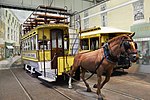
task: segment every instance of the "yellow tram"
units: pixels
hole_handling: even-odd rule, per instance
[[[62,76],[63,73],[69,70],[70,70],[70,66],[72,65],[74,57],[72,56],[67,56],[70,51],[69,50],[69,35],[68,18],[69,14],[66,9],[58,8],[54,8],[46,6],[40,6],[37,8],[41,10],[39,11],[45,11],[43,12],[33,12],[25,22],[24,21],[21,40],[22,48],[22,57],[25,70],[27,70],[31,72],[32,73],[37,73],[40,75],[39,78],[46,80],[51,82],[56,80],[58,76]],[[67,58],[67,64],[65,59],[65,58]],[[60,14],[54,14],[56,13],[62,13]]]

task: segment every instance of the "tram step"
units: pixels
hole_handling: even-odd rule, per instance
[[[53,82],[57,80],[53,78],[50,78],[42,76],[38,76],[38,78],[39,78],[46,81],[51,82]]]
[[[56,78],[56,74],[48,72],[46,72],[46,77],[54,79]],[[44,75],[44,74],[43,73],[43,75]]]

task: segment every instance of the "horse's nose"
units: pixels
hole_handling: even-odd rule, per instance
[[[137,54],[134,54],[132,55],[130,60],[132,61],[130,62],[136,62],[137,61],[139,57],[138,58]]]
[[[133,59],[136,60],[137,58],[137,56],[133,56]]]

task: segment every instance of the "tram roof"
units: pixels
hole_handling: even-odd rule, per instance
[[[64,29],[70,27],[68,25],[64,24],[44,24],[46,25],[42,25],[38,26],[30,31],[30,32],[27,33],[22,36],[22,39],[29,37],[35,34],[35,32],[34,34],[35,30],[42,29],[47,29],[45,28],[51,29],[55,28],[60,29]],[[36,34],[37,34],[37,33],[36,32]]]
[[[117,33],[121,33],[119,34],[123,33],[122,34],[126,33],[130,33],[128,34],[132,33],[132,32],[124,30],[111,27],[101,27],[99,28],[101,29],[92,31],[81,33],[81,36],[86,36],[98,34],[106,34]]]

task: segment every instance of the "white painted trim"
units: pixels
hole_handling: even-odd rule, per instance
[[[146,37],[148,38],[138,38],[132,40],[139,42],[137,41],[150,41],[150,37]]]
[[[101,11],[97,13],[90,15],[81,19],[82,20],[92,17],[93,17],[100,14],[106,13],[113,10],[126,6],[135,2],[140,1],[138,0],[131,0],[131,1],[121,4],[117,6],[113,7],[109,9],[107,9],[103,11]]]

